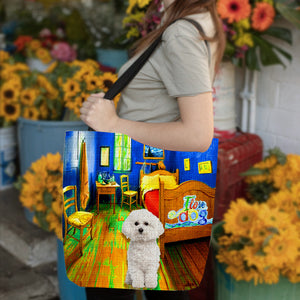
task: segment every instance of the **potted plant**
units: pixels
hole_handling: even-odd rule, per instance
[[[249,185],[248,191],[249,199],[238,199],[232,202],[224,217],[224,221],[214,225],[212,233],[213,237],[212,243],[216,256],[216,281],[217,299],[239,299],[247,297],[251,299],[295,299],[300,287],[300,220],[299,216],[300,202],[300,156],[292,154],[285,155],[276,148],[261,162],[254,165],[249,171],[244,174]]]

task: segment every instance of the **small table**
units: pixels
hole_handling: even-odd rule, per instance
[[[113,213],[115,213],[115,210],[116,188],[120,186],[120,185],[116,183],[115,185],[107,184],[103,185],[96,181],[96,195],[97,211],[99,214],[99,196],[102,195],[108,195],[113,196],[114,199],[113,204],[114,205],[113,209]],[[111,202],[110,203],[111,205]]]

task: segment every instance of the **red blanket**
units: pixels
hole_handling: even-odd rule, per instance
[[[156,190],[148,191],[149,192],[145,193],[144,198],[145,204],[147,209],[157,217],[159,217],[159,191],[157,188]]]

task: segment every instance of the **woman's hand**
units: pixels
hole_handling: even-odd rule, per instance
[[[96,131],[111,132],[115,132],[117,122],[119,118],[116,113],[114,102],[107,100],[103,98],[105,94],[103,92],[98,94],[91,94],[83,104],[80,110],[81,115],[80,116],[81,120],[85,123],[90,127]]]

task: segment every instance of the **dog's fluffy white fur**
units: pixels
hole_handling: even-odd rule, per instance
[[[134,288],[156,288],[157,284],[157,272],[159,267],[160,257],[160,250],[156,241],[159,236],[163,234],[164,230],[163,226],[159,219],[146,209],[139,209],[131,212],[124,222],[122,228],[122,233],[131,240],[127,253],[128,268],[125,283],[130,285]]]

